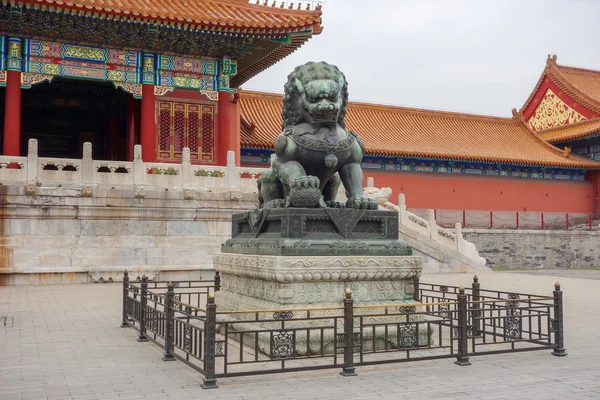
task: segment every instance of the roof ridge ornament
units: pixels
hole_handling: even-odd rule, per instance
[[[557,55],[555,54],[548,54],[547,63],[550,64],[556,64],[557,59]]]

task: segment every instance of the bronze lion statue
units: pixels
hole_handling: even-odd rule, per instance
[[[363,175],[361,164],[365,149],[364,144],[358,135],[345,129],[345,118],[348,99],[348,85],[344,74],[335,66],[322,62],[310,62],[295,68],[289,76],[285,88],[282,113],[283,121],[283,130],[275,143],[275,154],[270,168],[258,178],[259,208],[270,208],[293,207],[302,208],[337,207],[377,209],[377,202],[363,195]],[[340,183],[344,185],[348,201],[344,204],[335,202]]]

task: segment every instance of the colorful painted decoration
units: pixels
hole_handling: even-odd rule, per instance
[[[536,131],[552,128],[581,121],[586,119],[585,117],[563,102],[551,89],[548,88],[534,112],[527,122],[532,129]]]

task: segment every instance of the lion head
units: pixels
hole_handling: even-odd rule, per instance
[[[284,93],[282,114],[283,120],[283,128],[296,125],[305,122],[314,124],[332,122],[336,122],[345,129],[345,118],[348,99],[347,81],[343,73],[335,66],[322,62],[309,62],[303,65],[296,67],[294,71],[288,75],[288,80],[284,87]]]

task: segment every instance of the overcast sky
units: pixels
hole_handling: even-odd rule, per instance
[[[337,65],[345,74],[348,80],[351,100],[493,115],[510,116],[512,108],[521,108],[544,69],[548,54],[557,54],[559,64],[569,65],[600,70],[600,0],[328,0],[323,6],[323,31],[290,56],[246,83],[243,88],[281,93],[288,74],[297,65],[310,61],[326,61]]]

